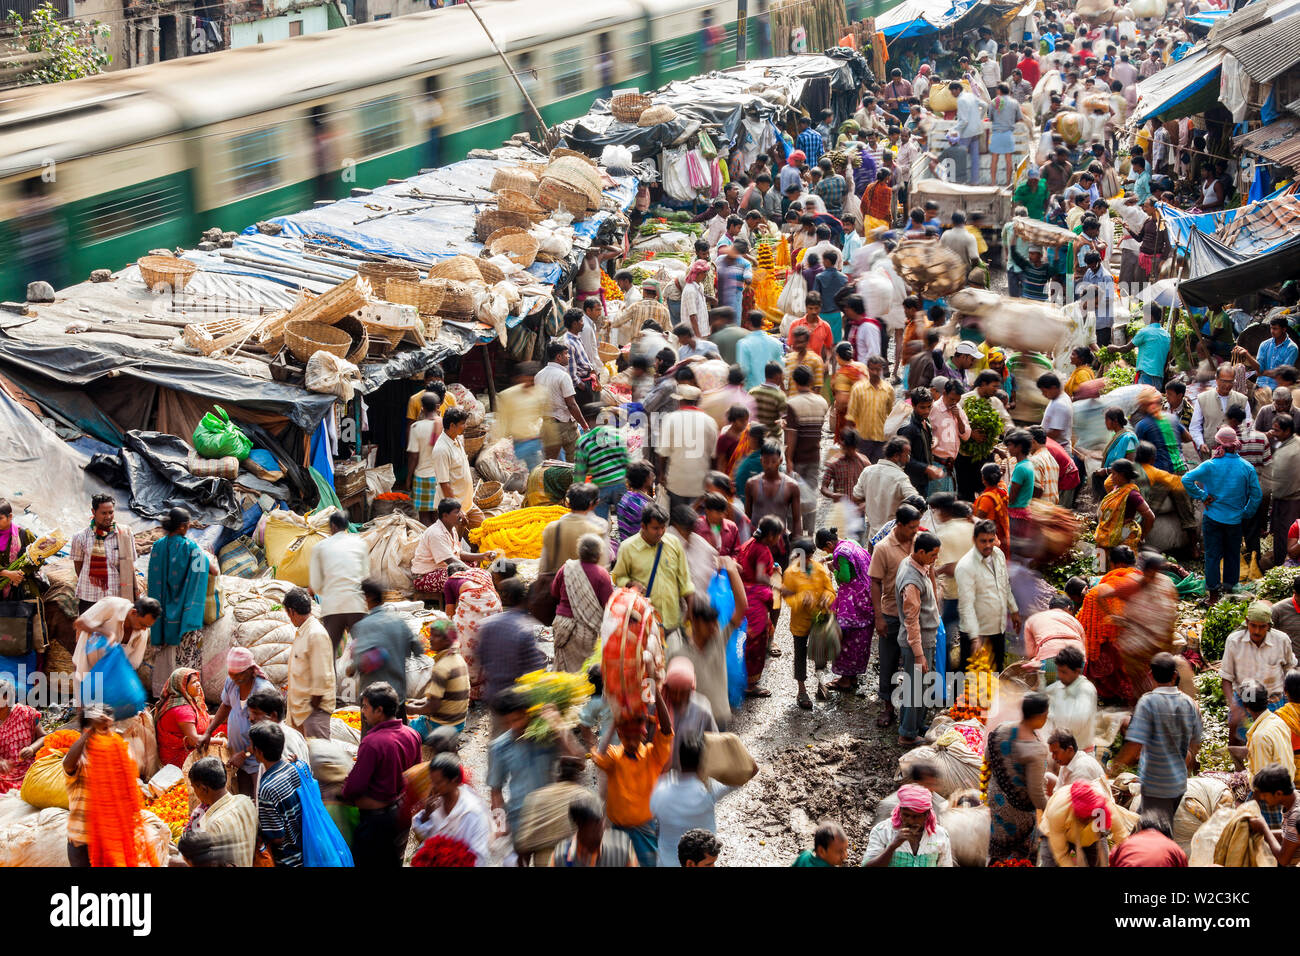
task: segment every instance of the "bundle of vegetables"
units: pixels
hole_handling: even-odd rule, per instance
[[[1292,595],[1294,581],[1300,574],[1300,566],[1291,567],[1279,566],[1269,570],[1264,576],[1257,588],[1257,594],[1262,598],[1272,601],[1282,600]]]
[[[1045,569],[1044,576],[1048,583],[1059,590],[1064,590],[1065,585],[1071,577],[1081,577],[1086,580],[1095,573],[1094,560],[1092,554],[1085,551],[1076,549],[1071,551],[1065,558],[1055,561]]]
[[[1220,721],[1226,721],[1228,713],[1227,705],[1222,686],[1222,679],[1218,670],[1208,669],[1195,676],[1195,682],[1203,710],[1210,716],[1217,716]]]
[[[973,433],[977,430],[983,433],[983,440],[977,442],[973,437],[961,444],[961,453],[976,461],[981,461],[989,456],[1002,435],[1004,427],[1002,420],[989,399],[973,398],[965,404],[967,417]]]
[[[1117,388],[1133,385],[1136,380],[1137,370],[1121,362],[1116,362],[1108,367],[1103,376],[1105,383],[1101,391],[1103,395]]]
[[[539,670],[522,675],[516,682],[516,689],[528,699],[531,721],[523,735],[527,740],[550,741],[554,736],[576,725],[578,710],[596,690],[583,673],[553,672]]]
[[[542,534],[545,527],[568,512],[568,508],[558,505],[525,508],[489,517],[480,526],[469,533],[469,543],[479,546],[481,550],[495,550],[510,558],[537,558],[541,556]]]
[[[606,271],[600,270],[600,279],[601,289],[606,300],[615,301],[619,301],[623,300],[623,293],[613,278]]]
[[[1203,658],[1208,661],[1222,659],[1227,637],[1235,631],[1243,627],[1247,608],[1246,602],[1223,598],[1216,603],[1205,615],[1202,626],[1200,652]]]
[[[190,817],[189,799],[184,780],[175,784],[158,797],[148,803],[147,808],[167,824],[174,842],[180,838]]]

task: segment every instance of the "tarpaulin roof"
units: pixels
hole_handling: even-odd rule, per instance
[[[1220,70],[1225,51],[1200,44],[1176,62],[1137,84],[1137,103],[1133,113],[1133,124],[1140,124],[1155,116],[1168,120],[1196,114],[1213,105],[1218,99]]]
[[[651,94],[655,104],[671,106],[678,119],[647,127],[621,122],[610,114],[608,100],[596,100],[589,113],[558,126],[563,139],[570,147],[596,157],[609,144],[630,147],[639,161],[655,156],[698,124],[720,127],[727,142],[736,142],[743,117],[747,116],[777,120],[785,107],[799,105],[813,80],[829,82],[831,94],[857,89],[854,59],[821,54],[783,57],[752,61],[738,68],[670,83]],[[868,69],[858,55],[858,71]]]
[[[1232,12],[1228,10],[1211,10],[1190,15],[1185,18],[1189,24],[1209,30],[1219,20],[1228,16]]]
[[[1193,227],[1183,247],[1191,278],[1198,278],[1241,263],[1250,257],[1239,253],[1215,237],[1201,232]]]
[[[1162,203],[1158,205],[1175,249],[1185,248],[1193,228],[1203,234],[1215,236],[1240,255],[1255,255],[1272,250],[1300,231],[1300,200],[1291,189],[1283,189],[1254,203],[1220,212],[1191,214]]]
[[[1286,117],[1273,123],[1235,138],[1233,142],[1234,146],[1256,154],[1279,165],[1293,167],[1300,163],[1300,120],[1295,117]]]
[[[934,32],[954,25],[980,4],[981,0],[906,0],[876,18],[876,29],[883,34],[888,42],[893,42],[901,38],[912,37]]]
[[[1300,236],[1296,236],[1267,253],[1255,256],[1198,278],[1182,281],[1179,286],[1179,293],[1185,305],[1192,306],[1211,306],[1230,302],[1243,296],[1269,287],[1300,273]]]

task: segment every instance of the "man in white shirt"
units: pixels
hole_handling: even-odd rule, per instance
[[[286,593],[282,606],[296,630],[290,650],[285,698],[288,723],[308,738],[330,739],[330,720],[336,703],[336,678],[334,670],[334,654],[329,637],[320,620],[313,616],[310,597],[304,589],[296,588]]]
[[[980,263],[977,243],[975,237],[966,227],[966,221],[965,214],[960,210],[954,210],[951,215],[952,225],[950,229],[946,230],[940,238],[940,244],[954,252],[968,268]]]
[[[681,504],[690,505],[704,493],[704,482],[709,470],[711,451],[717,447],[718,427],[712,417],[698,407],[701,393],[697,387],[683,384],[678,386],[673,396],[679,403],[678,409],[665,415],[661,422],[657,447],[660,457],[660,480],[668,490],[671,507]]]
[[[1214,436],[1225,419],[1228,406],[1247,408],[1247,397],[1233,388],[1236,373],[1235,366],[1225,363],[1216,370],[1215,389],[1205,389],[1197,396],[1189,431],[1196,446],[1202,457],[1209,457],[1210,449],[1206,436]]]
[[[485,515],[473,501],[474,487],[473,475],[461,438],[467,426],[468,413],[464,408],[454,407],[443,413],[443,432],[438,438],[433,450],[432,462],[439,491],[439,500],[452,497],[462,503],[461,530],[466,533],[482,524]]]
[[[886,444],[879,460],[862,471],[852,492],[853,500],[864,507],[865,526],[862,539],[864,543],[887,522],[893,518],[899,506],[918,493],[902,468],[911,457],[911,445],[906,438],[894,437]]]
[[[1105,780],[1105,770],[1093,755],[1079,749],[1078,742],[1070,731],[1058,728],[1052,732],[1048,740],[1049,751],[1058,768],[1055,775],[1049,773],[1045,775],[1045,783],[1049,795],[1057,789],[1067,788],[1076,781],[1088,782]]]
[[[336,654],[345,633],[366,614],[367,608],[360,584],[370,575],[369,549],[360,536],[349,533],[350,523],[346,512],[336,511],[329,518],[330,537],[314,546],[310,559],[310,591],[320,600],[322,620]]]
[[[576,454],[576,442],[580,431],[586,431],[588,426],[576,401],[573,379],[568,370],[569,350],[562,342],[552,342],[547,345],[547,364],[534,378],[534,387],[540,389],[543,399],[542,437],[543,451],[545,459],[557,459],[563,450],[566,461],[573,461]]]
[[[1097,695],[1094,685],[1082,673],[1085,663],[1084,654],[1078,647],[1064,646],[1057,651],[1054,658],[1057,680],[1047,686],[1049,725],[1054,729],[1070,732],[1085,752],[1092,752],[1095,746],[1097,707]]]
[[[978,185],[980,181],[980,146],[983,135],[983,119],[984,105],[974,93],[964,89],[959,82],[951,82],[948,90],[957,98],[956,130],[962,146],[968,151],[968,184]]]
[[[431,520],[437,501],[437,484],[434,477],[433,450],[435,440],[442,427],[439,415],[440,399],[431,391],[427,391],[420,397],[421,418],[413,422],[408,432],[406,489],[411,493],[413,506],[420,521],[427,525]]]
[[[958,561],[954,575],[957,595],[962,671],[973,653],[986,644],[991,647],[995,662],[995,670],[1000,672],[1005,654],[1005,636],[1008,614],[1014,631],[1021,629],[1018,606],[1010,587],[1005,555],[998,545],[997,526],[987,518],[974,523],[973,536],[974,547]]]
[[[1071,454],[1073,412],[1071,399],[1064,393],[1058,376],[1054,373],[1044,373],[1036,382],[1038,389],[1049,402],[1044,411],[1041,424],[1047,435],[1056,441],[1063,447],[1067,454]]]

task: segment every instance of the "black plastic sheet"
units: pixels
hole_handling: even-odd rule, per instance
[[[242,511],[231,481],[214,477],[197,477],[190,473],[187,464],[190,448],[181,438],[152,431],[129,431],[124,437],[124,443],[117,455],[97,454],[91,458],[86,470],[113,487],[128,490],[130,508],[141,516],[160,520],[172,507],[185,507],[197,523],[207,524],[218,523],[237,528],[242,520]]]
[[[1190,306],[1213,306],[1231,302],[1248,294],[1262,290],[1300,274],[1300,235],[1268,252],[1245,259],[1238,263],[1180,283],[1178,291],[1184,304]]]

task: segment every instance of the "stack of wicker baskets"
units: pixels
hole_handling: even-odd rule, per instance
[[[588,212],[599,210],[601,202],[602,184],[599,170],[586,158],[567,150],[557,150],[539,185],[536,198],[538,203],[549,210],[564,209],[579,219],[585,218]]]
[[[531,197],[535,195],[537,189],[539,178],[536,172],[520,167],[501,167],[495,171],[490,186],[491,190],[498,193],[505,189],[511,189]]]
[[[610,110],[615,119],[623,123],[636,124],[644,112],[652,106],[652,100],[650,96],[636,92],[624,92],[616,95],[611,99]]]
[[[505,188],[497,192],[497,206],[499,210],[521,213],[534,223],[540,222],[547,217],[547,210],[540,205],[526,193],[509,188]]]
[[[453,279],[440,280],[444,286],[444,296],[439,309],[439,315],[447,319],[462,321],[467,321],[473,318],[475,314],[475,295],[476,285]]]
[[[522,212],[494,207],[489,207],[480,212],[476,218],[475,227],[475,235],[479,242],[484,242],[488,236],[498,229],[505,227],[516,227],[526,229],[533,223],[530,217]]]
[[[394,278],[418,280],[419,273],[416,267],[408,264],[389,261],[362,262],[358,268],[358,275],[368,280],[377,291],[384,291],[387,280]]]
[[[498,230],[489,239],[487,245],[490,255],[507,255],[516,265],[526,269],[535,262],[540,245],[538,240],[523,230]]]
[[[436,315],[444,297],[445,287],[438,282],[431,279],[420,281],[403,278],[390,278],[386,283],[385,297],[387,301],[399,304],[414,305],[422,316]]]

